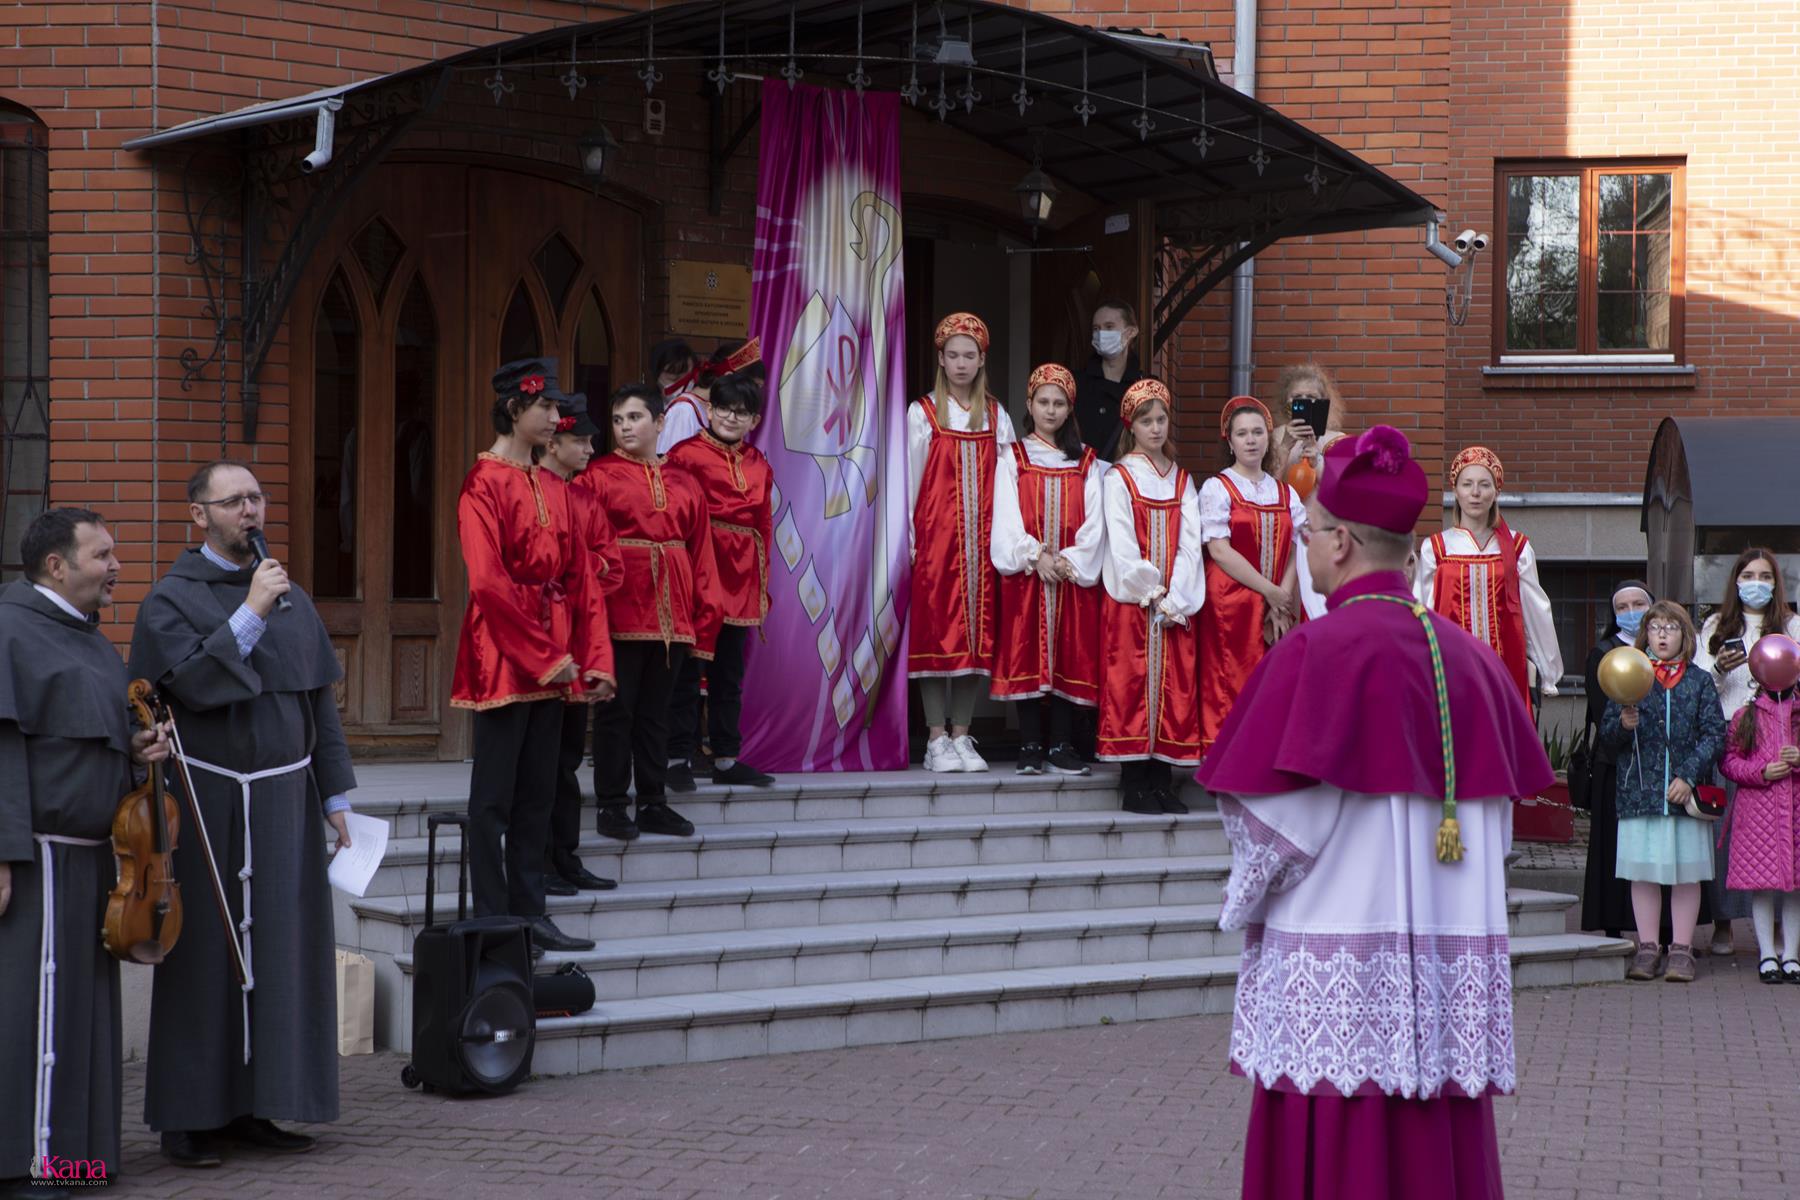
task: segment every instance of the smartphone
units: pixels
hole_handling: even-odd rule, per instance
[[[1721,654],[1734,651],[1739,654],[1746,653],[1744,640],[1740,637],[1725,640],[1721,645]]]
[[[1291,404],[1291,415],[1293,419],[1303,421],[1311,428],[1315,436],[1322,437],[1325,432],[1329,413],[1329,398],[1321,398],[1305,400],[1296,399]]]

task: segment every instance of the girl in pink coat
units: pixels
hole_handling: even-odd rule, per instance
[[[1731,848],[1727,887],[1752,893],[1752,915],[1759,946],[1759,973],[1763,983],[1800,983],[1800,776],[1794,772],[1800,757],[1796,725],[1800,715],[1794,703],[1795,688],[1777,694],[1758,691],[1734,721],[1720,770],[1738,786],[1730,817]],[[1776,894],[1782,896],[1782,955],[1777,959],[1773,943]]]

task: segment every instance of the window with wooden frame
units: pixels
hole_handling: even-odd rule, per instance
[[[1496,170],[1495,211],[1499,215],[1495,259],[1492,345],[1498,363],[1668,364],[1685,362],[1684,330],[1685,164],[1681,159],[1500,162]]]

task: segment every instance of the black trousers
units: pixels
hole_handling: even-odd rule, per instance
[[[1075,705],[1061,696],[1050,695],[1043,697],[1017,701],[1017,708],[1021,732],[1021,741],[1026,744],[1037,743],[1047,750],[1053,746],[1071,742]],[[1047,706],[1049,713],[1049,736],[1045,737],[1044,710]]]
[[[1154,759],[1128,760],[1121,764],[1121,788],[1126,790],[1168,788],[1172,786],[1173,772],[1171,764]]]
[[[740,725],[746,647],[751,627],[723,625],[719,632],[714,658],[709,664],[689,655],[676,682],[670,707],[669,760],[692,760],[698,747],[700,728],[700,682],[703,672],[707,679],[707,728],[713,758],[736,759],[741,748]]]
[[[546,861],[546,873],[571,875],[581,868],[578,850],[581,833],[581,813],[583,797],[577,773],[586,750],[589,718],[593,709],[585,704],[566,704],[562,716],[561,739],[556,762],[555,795],[550,819]]]
[[[473,760],[469,806],[469,858],[476,915],[538,916],[545,912],[543,872],[556,773],[556,747],[564,705],[558,699],[508,704],[473,715]]]
[[[688,656],[689,647],[678,644],[666,647],[662,642],[614,640],[614,668],[618,682],[615,700],[596,706],[594,729],[595,790],[599,806],[624,806],[635,775],[638,807],[665,801],[665,781],[668,758],[670,700],[677,678]]]

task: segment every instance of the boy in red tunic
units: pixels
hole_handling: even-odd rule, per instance
[[[718,585],[707,502],[699,486],[685,470],[670,466],[654,450],[663,414],[663,397],[655,386],[631,383],[613,392],[609,405],[615,452],[594,459],[576,483],[595,492],[619,540],[623,563],[620,588],[607,600],[618,685],[618,699],[597,711],[594,736],[595,783],[599,809],[596,827],[603,836],[629,841],[643,832],[685,837],[695,832],[692,824],[668,806],[666,795],[670,701],[675,681],[688,654],[710,660],[719,626]],[[627,793],[635,782],[636,822],[627,811]]]
[[[566,935],[545,916],[543,876],[563,699],[573,693],[592,703],[611,696],[614,684],[604,605],[588,550],[579,537],[568,487],[533,463],[534,453],[548,446],[557,426],[557,408],[546,393],[548,365],[540,360],[522,360],[504,365],[494,376],[496,441],[467,474],[458,502],[458,529],[470,590],[454,672],[452,705],[473,711],[473,752],[468,837],[473,892],[477,915],[513,914],[530,921],[535,949],[590,950],[594,942]]]
[[[722,620],[713,659],[707,666],[708,726],[714,763],[712,779],[715,784],[769,786],[773,777],[738,759],[744,655],[750,630],[759,628],[769,608],[769,548],[772,538],[771,471],[767,458],[744,440],[760,421],[764,391],[750,370],[761,358],[754,339],[726,361],[710,392],[711,426],[677,445],[667,458],[670,465],[686,470],[699,484],[709,503],[712,538],[720,585],[718,600]],[[676,685],[671,711],[669,786],[677,790],[693,790],[690,760],[699,738],[700,662],[689,659]]]
[[[615,880],[595,875],[584,867],[579,858],[581,791],[577,774],[586,749],[590,708],[572,698],[564,706],[546,865],[546,892],[550,895],[573,895],[582,890],[608,890],[618,886]],[[585,393],[566,394],[553,386],[548,389],[558,407],[559,419],[551,443],[539,463],[567,483],[583,472],[594,455],[593,438],[599,431],[589,416]],[[580,539],[588,547],[602,596],[616,591],[622,582],[622,563],[616,537],[594,493],[586,488],[569,488]]]

